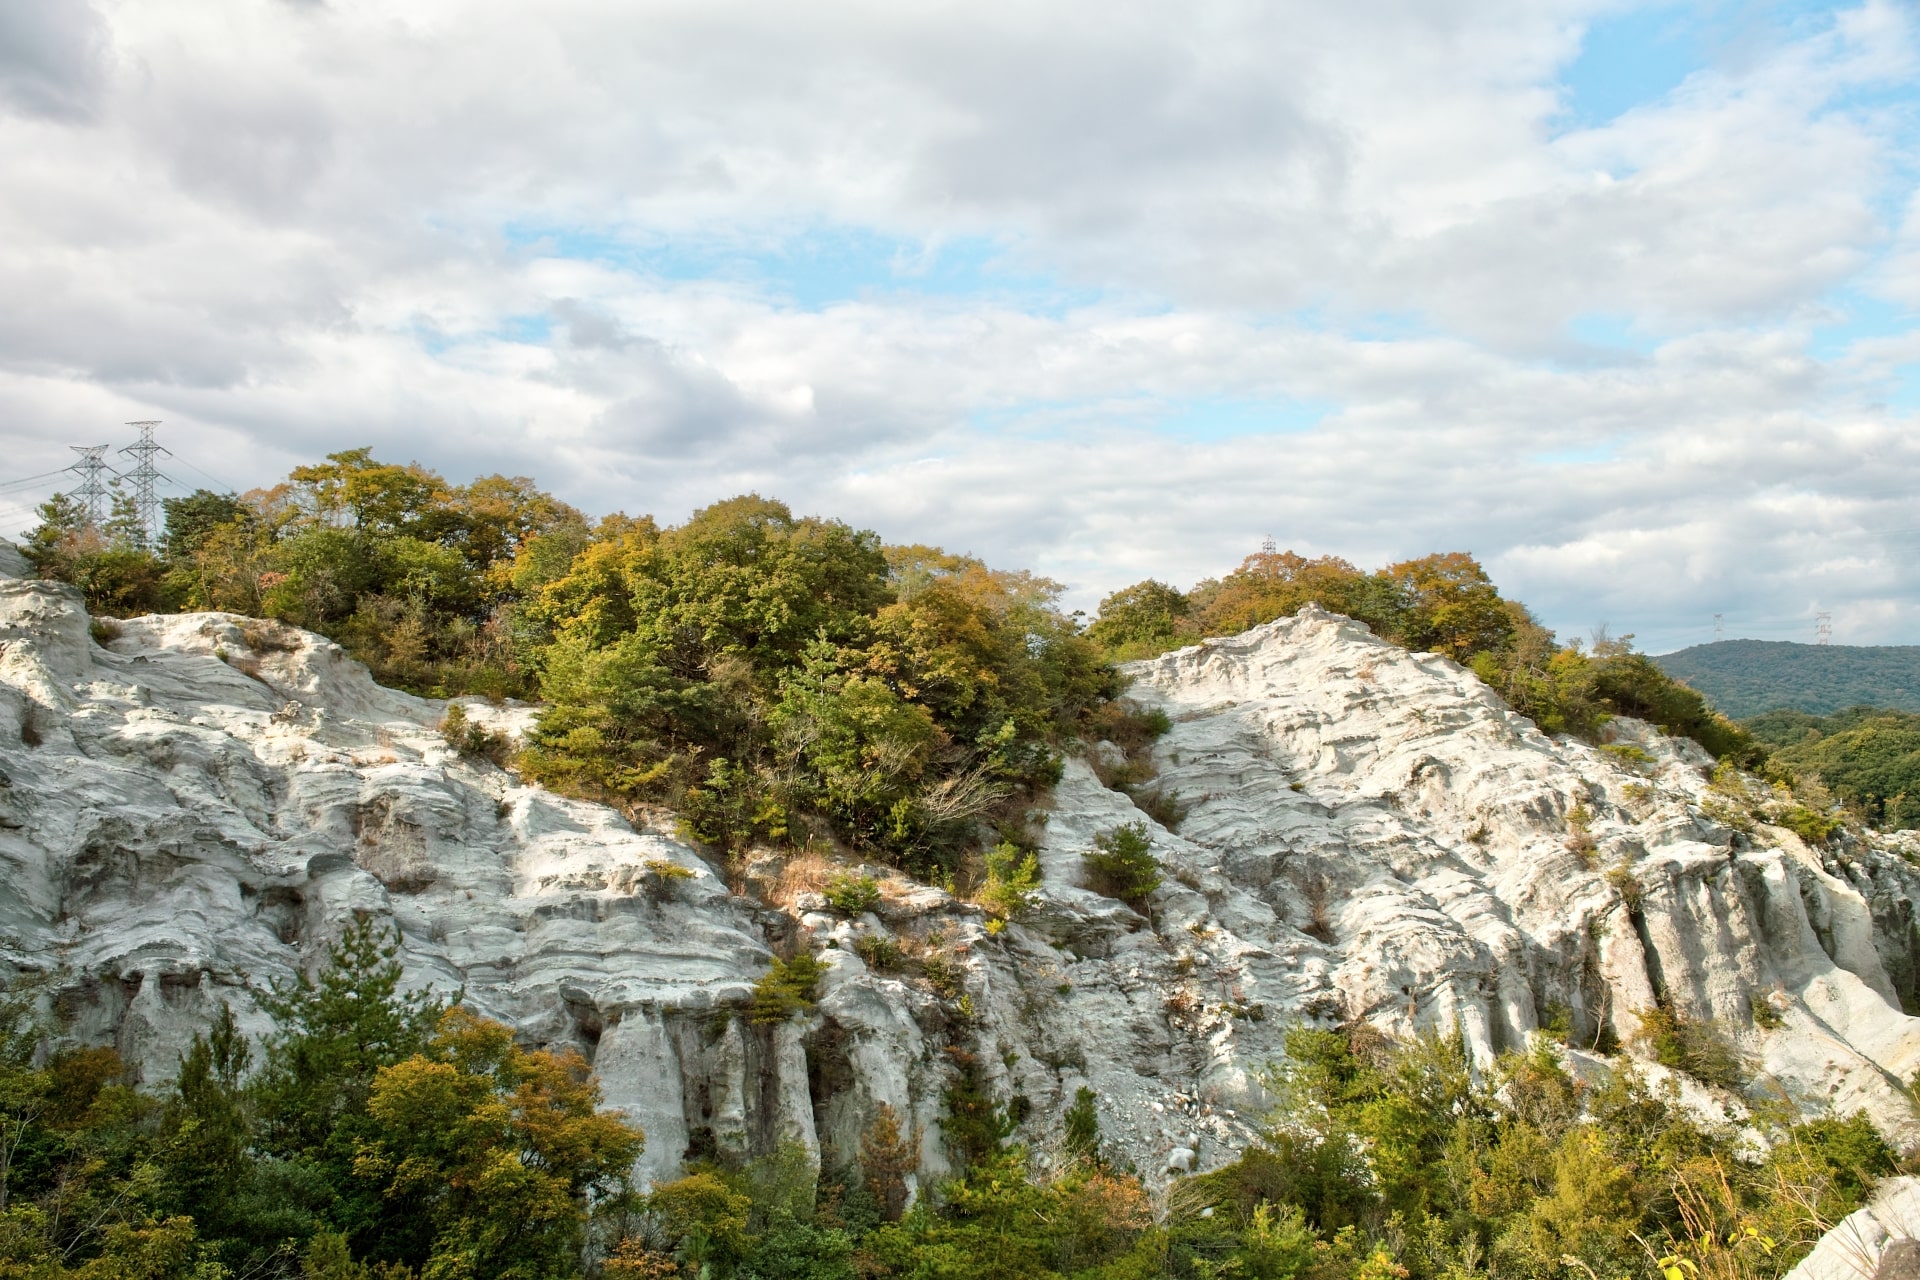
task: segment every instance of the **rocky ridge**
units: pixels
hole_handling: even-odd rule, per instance
[[[1132,698],[1173,721],[1152,752],[1159,779],[1188,805],[1176,835],[1098,778],[1110,745],[1071,758],[1042,818],[1044,889],[1031,913],[1000,932],[952,895],[883,872],[880,900],[855,918],[828,908],[816,861],[750,856],[733,882],[662,822],[556,796],[449,749],[437,729],[447,705],[379,688],[337,645],[308,633],[220,613],[151,617],[92,627],[74,590],[29,579],[9,547],[0,554],[0,963],[52,974],[71,1037],[115,1045],[148,1083],[168,1078],[186,1041],[226,1001],[254,1035],[269,1029],[256,994],[314,960],[356,914],[393,922],[411,981],[464,997],[537,1044],[578,1046],[599,1072],[607,1099],[646,1129],[645,1178],[669,1177],[691,1151],[753,1156],[795,1142],[831,1163],[847,1162],[883,1102],[919,1137],[923,1177],[945,1172],[944,1096],[962,1075],[1013,1109],[1043,1161],[1077,1088],[1096,1093],[1104,1140],[1154,1181],[1233,1158],[1265,1103],[1258,1079],[1290,1024],[1362,1017],[1393,1033],[1458,1026],[1482,1061],[1555,1021],[1576,1047],[1627,1041],[1654,1000],[1729,1030],[1764,1077],[1808,1110],[1865,1108],[1903,1144],[1920,1140],[1902,1084],[1920,1064],[1914,905],[1920,878],[1897,840],[1814,851],[1780,828],[1734,829],[1696,747],[1620,721],[1612,751],[1545,736],[1454,663],[1400,650],[1319,609],[1135,666]],[[1167,879],[1142,912],[1087,889],[1081,857],[1100,831],[1145,820]],[[772,953],[811,946],[828,970],[809,1019],[755,1026],[739,1012]],[[464,701],[470,717],[507,733],[525,728],[533,710]]]

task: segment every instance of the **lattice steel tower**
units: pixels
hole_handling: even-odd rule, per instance
[[[133,500],[148,546],[157,545],[160,538],[160,504],[155,489],[157,481],[163,478],[152,463],[155,455],[173,456],[153,439],[153,432],[161,420],[144,420],[126,423],[139,429],[141,437],[133,444],[122,448],[119,452],[131,455],[137,465],[126,475],[133,487]]]
[[[1830,612],[1823,611],[1816,613],[1816,645],[1830,645],[1832,638],[1832,624]]]
[[[102,518],[108,491],[102,475],[110,470],[104,459],[104,454],[109,446],[103,444],[96,446],[69,446],[82,457],[67,469],[80,476],[80,483],[68,496],[83,503],[86,508],[88,525],[98,527]]]

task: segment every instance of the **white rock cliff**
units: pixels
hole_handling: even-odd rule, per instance
[[[1363,1017],[1393,1033],[1458,1026],[1483,1061],[1557,1017],[1577,1046],[1628,1040],[1655,997],[1731,1031],[1766,1080],[1810,1111],[1865,1109],[1903,1145],[1920,1139],[1902,1084],[1920,1065],[1915,914],[1920,878],[1895,840],[1815,852],[1773,827],[1741,835],[1713,819],[1703,753],[1630,722],[1612,727],[1649,760],[1546,737],[1455,664],[1376,641],[1361,625],[1317,610],[1138,665],[1131,696],[1174,722],[1154,750],[1160,777],[1190,808],[1177,834],[1148,823],[1167,880],[1142,913],[1085,888],[1081,856],[1098,833],[1145,816],[1073,757],[1045,815],[1044,894],[1024,922],[991,934],[979,911],[938,890],[891,878],[875,911],[850,921],[792,886],[771,857],[749,862],[736,887],[668,830],[546,792],[449,750],[436,730],[446,706],[380,688],[331,641],[221,613],[141,618],[92,634],[77,592],[33,580],[5,547],[0,575],[0,964],[53,974],[72,1038],[115,1045],[147,1083],[165,1081],[189,1039],[226,1001],[254,1035],[270,1029],[255,996],[315,960],[356,914],[392,921],[411,982],[464,998],[537,1044],[578,1046],[599,1072],[607,1099],[646,1130],[643,1177],[671,1177],[691,1150],[751,1156],[796,1141],[830,1164],[847,1162],[883,1102],[919,1134],[924,1177],[949,1167],[939,1123],[960,1063],[1017,1115],[1042,1158],[1078,1088],[1096,1093],[1104,1139],[1153,1181],[1228,1161],[1250,1137],[1265,1100],[1257,1080],[1291,1024]],[[829,969],[813,1016],[767,1028],[738,1015],[775,944],[819,947]],[[944,961],[943,983],[869,970],[855,948],[868,935]],[[467,703],[473,718],[516,731],[534,712]],[[1592,850],[1569,848],[1575,807],[1584,810]],[[1754,1026],[1756,999],[1780,1014],[1772,1030]]]

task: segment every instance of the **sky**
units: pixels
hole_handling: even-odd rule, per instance
[[[1229,571],[1262,540],[1371,567],[1434,550],[1464,550],[1565,637],[1603,625],[1658,653],[1724,636],[1811,641],[1823,612],[1838,644],[1920,643],[1920,10],[1914,2],[1653,4],[1575,0],[1227,0],[1201,5],[1110,0],[542,1],[6,0],[0,27],[0,533],[24,530],[79,445],[128,443],[127,420],[155,419],[180,486],[248,489],[327,452],[364,445],[462,481],[487,472],[528,475],[587,512],[649,512],[667,523],[741,491],[1058,579],[1072,608],[1147,576],[1184,586]]]

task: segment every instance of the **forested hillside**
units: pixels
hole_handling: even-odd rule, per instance
[[[386,681],[423,693],[534,697],[547,704],[522,751],[457,715],[439,730],[459,748],[576,795],[670,813],[730,877],[747,859],[819,864],[816,917],[846,926],[844,955],[923,994],[939,1132],[882,1104],[835,1149],[733,1153],[690,1137],[676,1176],[643,1188],[630,1172],[648,1137],[609,1111],[584,1057],[520,1044],[511,1028],[405,990],[393,935],[363,918],[327,950],[284,941],[318,970],[259,997],[277,1028],[256,1046],[223,1014],[193,1039],[172,1081],[133,1078],[114,1050],[73,1045],[53,973],[15,978],[0,1005],[0,1280],[426,1280],[600,1276],[655,1280],[1050,1280],[1441,1280],[1687,1274],[1772,1280],[1898,1163],[1862,1114],[1804,1120],[1760,1086],[1743,1045],[1804,1015],[1786,995],[1740,996],[1737,1026],[1660,998],[1579,1042],[1595,1055],[1637,1038],[1649,1059],[1750,1100],[1754,1128],[1690,1110],[1620,1057],[1576,1079],[1563,1052],[1584,1015],[1557,998],[1476,1065],[1461,1028],[1395,1041],[1334,1001],[1290,1024],[1223,968],[1237,953],[1293,976],[1330,963],[1276,964],[1273,945],[1331,949],[1340,884],[1322,871],[1300,888],[1267,872],[1274,899],[1229,910],[1213,856],[1176,865],[1120,790],[1152,776],[1143,746],[1195,722],[1132,708],[1114,663],[1282,617],[1313,601],[1360,619],[1394,644],[1458,658],[1548,730],[1598,738],[1614,714],[1651,719],[1740,762],[1760,759],[1760,745],[1624,643],[1560,647],[1465,554],[1436,555],[1365,573],[1339,560],[1265,554],[1187,593],[1150,581],[1111,595],[1086,630],[1056,607],[1055,584],[745,495],[671,525],[624,514],[592,520],[522,480],[488,477],[463,485],[354,450],[299,469],[273,490],[170,501],[164,538],[150,546],[124,511],[102,529],[57,499],[27,549],[40,574],[77,584],[96,613],[94,649],[133,670],[115,615],[220,608],[332,635]],[[1142,1044],[1157,1078],[1179,1025],[1219,1053],[1241,1023],[1275,1035],[1264,1099],[1223,1161],[1155,1198],[1153,1176],[1122,1158],[1092,1088],[1063,1089],[1064,1126],[1031,1126],[1032,1096],[987,1080],[1023,1057],[989,1028],[986,985],[970,987],[949,931],[852,932],[882,896],[867,859],[969,895],[970,943],[1034,963],[1017,1018],[1089,1024]],[[1657,800],[1654,756],[1619,742],[1574,768],[1529,746],[1530,767],[1568,769],[1552,787],[1449,817],[1446,837],[1591,886],[1583,910],[1643,920],[1675,891],[1634,860]],[[731,1035],[765,1053],[833,997],[823,944],[733,883],[706,892],[779,920],[773,961],[724,1005],[691,1005],[693,1041]],[[1129,818],[1091,831],[1083,854],[1086,937],[1025,927],[1042,887],[1035,829],[1069,824],[1041,802],[1076,779]],[[1457,688],[1453,742],[1521,740],[1474,681],[1320,618],[1370,659]],[[1805,809],[1725,768],[1713,797],[1745,832]],[[197,659],[240,686],[287,641],[281,628],[240,624],[247,648]],[[1304,767],[1266,788],[1305,830],[1340,807]],[[1350,935],[1354,947],[1436,955],[1437,913],[1419,906],[1416,933]],[[619,893],[657,908],[696,872],[661,861]],[[1308,854],[1338,858],[1368,898],[1385,877],[1329,832]],[[941,1146],[953,1176],[907,1195],[926,1141]],[[1109,958],[1144,1005],[1102,1004],[1094,981]],[[1061,757],[1099,738],[1102,777]],[[1139,791],[1139,804],[1172,829],[1180,805]],[[1257,949],[1226,936],[1228,919],[1269,928]],[[1620,802],[1601,815],[1594,770],[1613,772]],[[1360,827],[1373,850],[1394,820],[1384,808]],[[1047,1072],[1086,1070],[1086,1058],[1060,1050]],[[21,720],[20,751],[42,749],[37,721]],[[1398,710],[1430,742],[1424,702]],[[1804,811],[1812,839],[1832,833],[1827,813]],[[1195,913],[1170,925],[1164,905],[1177,893]]]
[[[1740,719],[1782,707],[1816,715],[1827,715],[1861,705],[1920,713],[1920,646],[1877,646],[1814,645],[1741,639],[1691,647],[1652,659],[1668,674],[1702,693],[1725,715]]]
[[[1772,759],[1778,766],[1818,780],[1866,821],[1889,831],[1920,827],[1920,715],[1859,705],[1825,718],[1795,711],[1774,711],[1742,721],[1743,726],[1774,749]]]
[[[1112,594],[1085,632],[1056,606],[1059,584],[922,545],[886,545],[877,535],[752,494],[713,504],[675,527],[620,513],[593,520],[522,478],[484,477],[460,486],[417,466],[382,463],[360,448],[293,470],[284,484],[238,496],[203,491],[167,502],[165,535],[150,547],[125,503],[98,529],[65,497],[48,502],[25,550],[41,575],[78,584],[96,615],[214,609],[289,622],[338,639],[384,683],[435,697],[464,693],[538,698],[549,705],[516,766],[527,776],[577,796],[673,809],[692,836],[719,848],[836,842],[932,878],[990,874],[980,849],[1031,844],[1022,814],[1055,774],[1059,746],[1079,736],[1139,739],[1112,697],[1123,687],[1111,663],[1254,626],[1316,601],[1409,648],[1437,650],[1470,666],[1545,730],[1594,737],[1609,714],[1634,715],[1698,740],[1715,754],[1758,759],[1747,736],[1625,644],[1561,647],[1466,554],[1437,554],[1365,574],[1340,559],[1257,554],[1231,574],[1183,593],[1151,580]]]

